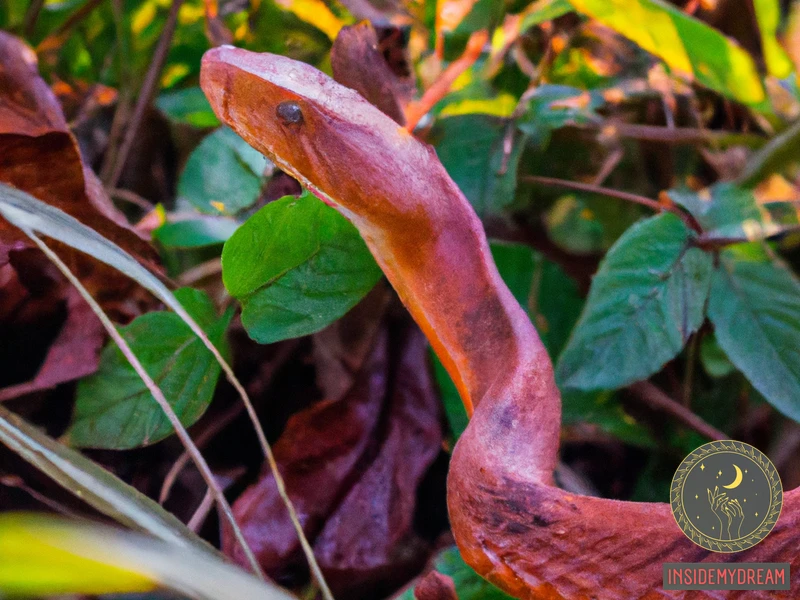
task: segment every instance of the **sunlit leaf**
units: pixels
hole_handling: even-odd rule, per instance
[[[593,280],[586,306],[558,363],[557,378],[563,387],[582,389],[613,389],[647,378],[680,352],[688,338],[702,323],[712,267],[711,257],[690,245],[691,231],[673,214],[663,214],[638,223],[629,229],[608,252]]]
[[[669,3],[658,0],[569,0],[576,10],[598,20],[662,59],[676,72],[693,78],[702,84],[727,96],[749,105],[762,106],[766,98],[764,89],[753,60],[739,45],[714,29]]]
[[[778,0],[752,0],[757,22],[761,33],[761,44],[767,69],[770,74],[779,78],[787,77],[793,70],[793,65],[789,57],[783,49],[776,37],[781,18],[781,8]]]
[[[277,5],[291,12],[303,21],[312,25],[325,33],[331,40],[335,39],[340,29],[344,26],[344,22],[334,14],[322,0],[276,0]]]
[[[311,194],[306,193],[299,198],[289,197],[268,204],[248,219],[225,244],[222,255],[223,280],[228,291],[242,303],[242,322],[251,337],[263,344],[316,332],[347,312],[372,288],[381,276],[381,272],[354,226],[334,209],[325,205]]]

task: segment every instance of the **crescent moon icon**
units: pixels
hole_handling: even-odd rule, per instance
[[[734,480],[731,484],[722,486],[725,488],[728,489],[733,489],[739,486],[742,481],[743,477],[742,471],[738,466],[734,464],[733,466],[736,471],[736,476]]]

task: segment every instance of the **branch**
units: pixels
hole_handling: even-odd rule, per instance
[[[555,178],[540,176],[527,175],[520,177],[520,181],[548,186],[561,187],[615,198],[638,204],[649,208],[657,212],[667,211],[672,213],[682,220],[687,227],[698,233],[702,231],[700,226],[692,216],[673,205],[662,204],[647,197],[632,193],[596,185]]]
[[[648,381],[642,381],[630,385],[627,389],[648,406],[656,410],[667,413],[683,424],[691,429],[712,440],[727,440],[730,436],[715,428],[689,409],[671,398],[663,391]]]

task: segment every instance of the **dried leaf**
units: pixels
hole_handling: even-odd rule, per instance
[[[33,392],[54,387],[59,384],[81,378],[95,372],[98,366],[100,353],[105,337],[105,332],[100,322],[77,292],[70,288],[66,293],[67,317],[58,335],[51,345],[35,377],[30,381],[5,388],[0,391],[0,402]],[[0,298],[2,298],[4,290],[0,290]]]
[[[32,50],[16,37],[0,31],[0,181],[22,190],[64,211],[97,231],[141,260],[155,261],[155,253],[149,244],[128,227],[124,217],[110,202],[94,174],[83,165],[76,140],[69,131],[56,96],[38,74],[36,57]],[[4,242],[27,239],[4,220],[0,220],[0,236]]]
[[[419,483],[440,449],[442,437],[440,409],[428,371],[425,339],[417,329],[403,331],[396,340],[383,329],[349,393],[340,401],[325,400],[293,416],[274,450],[290,495],[330,585],[337,594],[368,594],[371,587],[392,580],[399,583],[424,561],[427,550],[414,534],[413,520]],[[246,490],[233,507],[247,539],[265,570],[276,576],[286,575],[299,566],[302,557],[297,539],[269,472],[261,480]],[[224,531],[223,548],[241,562],[229,531]],[[389,359],[397,351],[400,363],[390,370]]]
[[[365,21],[355,25],[342,28],[333,45],[331,52],[331,60],[334,77],[336,81],[358,92],[367,100],[401,125],[405,124],[404,108],[412,98],[415,90],[414,78],[411,73],[405,77],[401,77],[394,73],[379,50],[377,34],[369,22]]]

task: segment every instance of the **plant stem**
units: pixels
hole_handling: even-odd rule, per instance
[[[709,424],[692,411],[670,397],[660,389],[648,381],[641,381],[631,385],[626,388],[651,408],[670,414],[683,424],[711,440],[728,440],[729,436]]]
[[[136,104],[121,145],[107,171],[107,178],[103,179],[107,187],[116,188],[132,146],[137,136],[140,125],[157,89],[160,76],[167,58],[176,28],[179,10],[184,0],[173,0],[169,13],[141,88]]]
[[[528,175],[520,177],[520,181],[548,186],[561,187],[615,198],[638,204],[649,208],[657,212],[667,211],[672,213],[682,220],[687,227],[698,233],[702,230],[693,217],[675,206],[667,205],[640,195],[597,185],[543,176]]]

